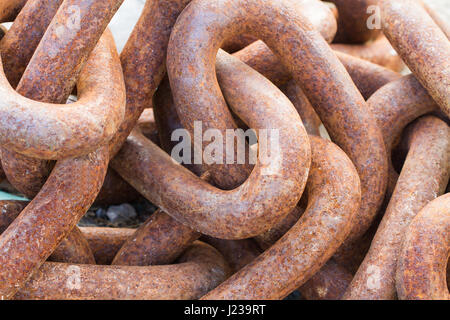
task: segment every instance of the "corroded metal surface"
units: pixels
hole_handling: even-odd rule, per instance
[[[24,7],[15,18],[13,23],[7,34],[0,43],[0,51],[5,74],[12,87],[16,88],[25,70],[46,30],[63,0],[36,0],[32,1],[28,1]]]
[[[362,44],[356,45],[340,44],[332,44],[331,46],[334,50],[348,54],[371,62],[385,67],[394,71],[399,72],[403,70],[404,64],[397,52],[393,48],[385,36],[381,36],[373,42]]]
[[[320,138],[311,136],[312,154],[312,164],[307,188],[308,196],[308,207],[298,222],[278,241],[270,248],[249,264],[201,299],[278,299],[283,298],[309,279],[314,273],[318,271],[333,254],[348,235],[353,223],[352,220],[359,208],[360,198],[360,191],[358,175],[352,163],[342,150],[333,144]]]
[[[0,294],[4,299],[12,296],[47,258],[68,234],[93,202],[99,191],[106,173],[108,161],[108,150],[105,146],[92,153],[78,158],[69,158],[59,161],[56,165],[45,184],[34,199],[21,213],[0,237],[1,264],[0,275]],[[118,56],[113,54],[115,48],[111,35],[105,35],[103,45],[97,45],[94,56],[98,55],[107,61],[113,61],[111,65],[120,68]],[[124,90],[123,81],[121,90]]]
[[[96,263],[99,265],[110,265],[116,254],[125,242],[135,231],[135,229],[121,228],[93,227],[81,227],[80,229],[83,235],[86,239],[94,255]]]
[[[167,264],[172,262],[196,240],[200,237],[200,234],[194,231],[190,228],[180,223],[159,209],[131,235],[117,253],[112,262],[113,265],[123,265],[138,266]]]
[[[5,299],[11,297],[17,292],[48,257],[62,240],[66,237],[94,200],[100,188],[105,175],[108,159],[108,151],[103,148],[96,152],[80,158],[71,158],[58,162],[41,191],[2,234],[0,238],[0,297]]]
[[[275,128],[279,130],[280,140],[290,142],[280,145],[280,158],[285,160],[280,163],[280,168],[276,175],[263,175],[266,166],[259,159],[250,176],[241,186],[229,191],[220,190],[201,180],[187,170],[172,161],[170,157],[136,131],[128,139],[125,145],[111,163],[114,169],[127,181],[151,201],[177,220],[203,233],[221,238],[238,239],[253,236],[268,229],[295,206],[301,196],[309,166],[309,142],[297,112],[292,105],[272,84],[236,59],[222,51],[221,63],[216,66],[221,78],[222,83],[226,82],[224,91],[232,108],[250,127],[261,128]],[[259,117],[259,113],[271,113],[271,117],[265,118]],[[226,65],[232,69],[240,72],[226,73]],[[173,181],[183,181],[182,185],[173,184]],[[256,92],[245,88],[260,88]],[[262,92],[266,98],[261,99]],[[255,206],[256,201],[261,204]]]
[[[17,15],[23,7],[27,2],[27,0],[2,0],[0,4],[0,23],[12,21]]]
[[[122,71],[117,63],[118,59],[117,49],[108,45],[107,41],[113,41],[112,36],[108,30],[105,35],[109,40],[99,41],[96,48],[97,52],[92,54],[81,72],[77,83],[78,101],[67,105],[34,101],[19,94],[24,92],[18,88],[18,93],[11,87],[3,73],[0,71],[0,93],[3,97],[0,104],[0,142],[3,147],[33,158],[55,160],[87,154],[93,151],[100,145],[105,145],[115,133],[124,116],[125,95]]]
[[[345,291],[351,282],[353,275],[339,264],[332,259],[330,259],[322,268],[303,285],[298,288],[299,291],[306,300],[340,300]]]
[[[380,0],[355,0],[351,1],[345,0],[327,0],[335,4],[338,12],[338,31],[336,35],[335,41],[342,43],[363,43],[372,39],[375,39],[380,32],[378,28],[369,29],[367,23],[369,19],[375,12],[370,10],[370,6],[377,6]]]
[[[54,263],[45,263],[15,296],[16,299],[93,299],[97,300],[126,299],[196,299],[215,287],[225,279],[228,271],[226,263],[221,255],[213,248],[201,242],[196,242],[185,251],[176,264],[171,265],[143,267],[135,266],[107,266],[81,265]]]
[[[447,108],[449,24],[420,0],[370,0],[321,2],[317,0],[148,0],[119,59],[110,31],[104,30],[123,0],[79,0],[21,1],[5,0],[0,2],[0,21],[14,21],[10,30],[0,29],[0,55],[4,73],[0,72],[0,172],[1,186],[13,193],[22,193],[33,201],[0,201],[0,299],[282,299],[297,289],[305,299],[395,299],[449,298],[448,196],[432,200],[448,189],[450,145]],[[79,228],[75,225],[92,204],[107,206],[145,197],[160,208],[136,229]],[[175,162],[171,156],[177,143],[171,139],[174,130],[184,128],[194,134],[193,153],[182,160],[196,160],[194,164]],[[227,129],[253,130],[258,142],[233,140],[231,161]],[[270,159],[264,159],[263,129],[277,132],[278,144],[269,146]],[[381,4],[384,35],[368,26],[370,21],[376,24],[377,3]],[[396,72],[404,67],[401,57],[414,73],[405,77]],[[236,158],[239,144],[245,146],[244,164]],[[201,126],[202,135],[195,134],[194,123]],[[326,133],[323,124],[333,142],[318,137]]]
[[[415,74],[417,78],[445,113],[450,117],[450,42],[447,36],[429,15],[420,0],[383,0],[380,2],[383,31],[393,46],[397,51],[411,71]]]
[[[90,0],[66,0],[59,8],[38,45],[16,89],[22,95],[34,100],[56,103],[65,103],[70,94],[89,55],[96,45],[110,20],[119,7],[123,0],[94,1]],[[31,198],[35,196],[45,182],[47,177],[51,170],[52,165],[46,161],[28,157],[8,149],[2,148],[2,163],[9,181],[17,189]],[[43,74],[51,74],[53,77],[42,77]],[[26,42],[22,42],[20,46],[27,46]]]
[[[219,239],[207,236],[203,236],[202,241],[206,242],[218,250],[222,254],[230,268],[230,276],[237,272],[256,258],[260,255],[261,251],[258,247],[256,243],[251,239],[235,240],[229,240]]]
[[[80,230],[75,226],[69,236],[62,241],[49,258],[50,261],[77,263],[86,263],[95,264],[95,259],[86,239],[80,234]],[[29,203],[28,201],[8,200],[0,201],[0,234],[7,229],[8,226],[18,217],[21,212]]]
[[[246,30],[253,32],[266,42],[289,68],[293,77],[302,88],[333,139],[350,157],[356,166],[361,178],[363,198],[361,212],[357,217],[349,241],[355,240],[367,230],[382,202],[387,182],[387,158],[381,133],[377,126],[362,97],[357,90],[348,74],[320,35],[314,31],[310,23],[295,11],[288,2],[280,1],[275,4],[269,1],[243,2],[236,0],[231,0],[218,3],[197,1],[189,6],[179,18],[172,34],[168,52],[168,70],[177,110],[184,126],[193,132],[193,120],[203,119],[207,125],[216,128],[233,128],[234,124],[218,86],[212,63],[208,65],[205,60],[214,61],[223,34],[231,35]],[[282,36],[272,32],[278,23],[283,30]],[[227,173],[219,171],[216,165],[215,169],[216,175],[222,176]],[[300,58],[297,53],[300,49],[303,53]],[[178,74],[189,75],[182,78]],[[223,18],[222,24],[216,22]],[[210,19],[215,16],[214,24]],[[195,85],[202,82],[203,86]],[[198,46],[199,40],[203,46]],[[328,97],[331,92],[333,97]]]
[[[410,123],[419,117],[439,108],[424,88],[413,75],[407,75],[397,80],[387,84],[374,93],[367,102],[369,107],[377,121],[378,125],[382,131],[388,153],[389,165],[389,180],[387,192],[387,196],[391,195],[395,186],[398,175],[392,164],[391,157],[392,151],[399,142],[403,129]]]
[[[429,300],[433,299],[442,300],[450,300],[450,295],[446,279],[446,269],[449,257],[450,249],[449,241],[450,239],[450,194],[447,193],[431,202],[420,211],[407,228],[403,245],[399,258],[397,269],[396,284],[398,294],[400,299],[416,299]]]
[[[95,200],[94,205],[102,206],[111,205],[115,205],[137,201],[143,197],[131,186],[118,175],[115,171],[110,168],[109,167],[106,176],[104,182],[100,191]]]
[[[433,117],[425,117],[416,122],[409,137],[409,144],[410,148],[397,183],[384,216],[372,242],[370,249],[354,278],[344,297],[348,299],[396,299],[395,280],[395,275],[397,263],[405,230],[416,214],[429,202],[443,193],[449,181],[450,167],[450,129],[445,122]]]
[[[166,72],[165,67],[166,51],[172,27],[175,23],[178,16],[184,8],[191,0],[158,0],[156,1],[147,1],[141,16],[134,29],[121,54],[122,67],[126,86],[126,96],[127,98],[125,118],[118,130],[118,132],[110,143],[110,154],[112,158],[118,151],[136,124],[140,116],[144,109],[151,106],[151,100],[155,91],[162,80]]]

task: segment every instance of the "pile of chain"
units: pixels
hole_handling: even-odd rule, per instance
[[[450,164],[450,26],[419,0],[331,0],[331,4],[316,0],[148,0],[120,57],[107,25],[124,0],[4,0],[0,2],[0,22],[14,22],[8,30],[1,28],[0,117],[1,178],[32,201],[0,201],[0,298],[7,299],[282,299],[298,289],[303,299],[450,299],[447,268],[450,251],[450,195],[448,191]],[[254,129],[276,129],[279,133],[278,168],[267,175],[268,164],[258,157],[256,164],[220,161],[180,165],[169,156],[176,144],[171,138],[174,131],[183,128],[194,135],[198,121],[205,130]],[[76,226],[93,203],[123,202],[139,193],[160,209],[136,229]],[[413,73],[400,75],[406,65]]]

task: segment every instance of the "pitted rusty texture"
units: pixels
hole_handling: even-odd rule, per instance
[[[203,120],[206,128],[210,127],[226,129],[234,127],[233,120],[226,108],[225,102],[219,89],[213,67],[216,55],[222,40],[242,31],[252,32],[267,43],[281,59],[279,60],[288,68],[294,78],[302,88],[333,139],[350,157],[355,164],[362,180],[363,199],[361,213],[357,217],[349,242],[357,239],[367,230],[382,202],[387,182],[387,158],[381,133],[368,109],[366,104],[345,69],[321,36],[310,23],[291,7],[289,1],[249,1],[230,0],[217,3],[213,2],[199,1],[192,2],[180,16],[172,33],[168,51],[168,71],[177,111],[184,126],[192,132],[194,120]]]
[[[360,200],[360,182],[355,168],[345,153],[332,143],[317,137],[310,136],[312,151],[312,164],[307,188],[308,196],[308,207],[298,222],[276,243],[253,261],[201,299],[279,299],[285,297],[315,274],[335,252],[349,233],[352,226],[352,220],[359,208]]]
[[[419,117],[423,115],[439,109],[437,105],[417,79],[412,75],[408,75],[387,84],[374,93],[367,102],[383,134],[389,161],[389,181],[386,196],[390,197],[397,181],[398,175],[393,166],[391,159],[391,155],[394,148],[399,142],[403,129],[410,123]]]
[[[420,119],[414,124],[408,140],[410,148],[389,204],[373,240],[369,251],[351,283],[344,297],[348,299],[362,299],[367,300],[396,299],[395,278],[396,268],[403,238],[407,227],[417,213],[429,202],[433,200],[444,192],[449,180],[450,168],[450,129],[446,123],[434,117],[429,116]]]
[[[18,14],[27,2],[29,0],[2,0],[0,4],[0,23],[9,22],[11,22]]]
[[[78,263],[86,263],[95,264],[95,259],[86,239],[80,234],[80,230],[76,227],[74,227],[68,237],[63,240],[58,247],[49,258],[50,261]],[[7,229],[8,226],[18,217],[21,212],[29,203],[28,201],[8,200],[2,200],[0,203],[0,234]]]
[[[173,162],[172,158],[144,137],[137,131],[129,137],[127,143],[111,163],[114,169],[127,181],[147,198],[177,220],[204,234],[227,239],[240,239],[250,237],[265,231],[295,207],[303,191],[308,172],[310,160],[309,140],[296,110],[285,96],[266,79],[238,60],[221,51],[216,67],[224,85],[224,92],[233,110],[249,127],[274,129],[278,129],[280,142],[278,159],[283,161],[270,161],[266,165],[259,158],[250,176],[241,186],[229,191],[220,190],[201,180],[186,169]],[[228,74],[225,70],[239,70]],[[271,114],[260,118],[259,114]]]
[[[401,75],[366,61],[341,53],[335,52],[341,61],[348,70],[354,82],[366,98],[370,97],[378,88],[391,81],[398,79]],[[289,71],[284,68],[279,62],[278,58],[268,48],[263,42],[259,41],[235,54],[238,57],[274,82],[279,84],[287,81],[290,77]],[[359,224],[355,225],[354,230],[356,232],[355,236],[349,239],[348,243],[355,240],[367,230],[372,220],[375,216],[383,198],[384,192],[376,192],[373,186],[368,185],[366,193],[363,189],[362,207],[359,214],[363,227]],[[384,182],[385,178],[379,175],[379,170],[375,170],[366,164],[362,164],[366,169],[359,172],[363,187],[365,183],[373,183],[375,187],[379,183]],[[340,134],[342,130],[333,122],[332,127],[327,126],[328,132],[334,137],[333,133]],[[377,161],[383,163],[380,159],[373,159],[374,155],[367,150],[367,157],[373,161]],[[356,143],[351,147],[354,149],[359,147],[357,138],[353,137],[351,132],[349,135]],[[376,200],[377,206],[374,206],[368,202]],[[362,156],[357,154],[357,150],[354,150],[355,158]],[[343,109],[344,114],[348,114],[349,110]],[[331,118],[327,113],[322,117]],[[358,128],[359,130],[364,131],[364,126]],[[358,166],[356,159],[353,159],[354,163]]]
[[[281,86],[280,85],[280,90],[287,96],[292,103],[296,109],[299,114],[303,124],[308,134],[320,136],[320,127],[322,123],[320,119],[304,93],[301,88],[292,80]]]
[[[399,74],[369,61],[347,54],[345,52],[340,52],[338,47],[335,53],[350,75],[353,81],[365,99],[367,99],[378,89],[385,84],[400,77]],[[277,56],[261,41],[258,41],[234,54],[238,58],[262,74],[278,86],[284,85],[287,81],[292,81],[289,70],[281,64]]]
[[[218,250],[223,256],[227,262],[230,269],[230,276],[237,272],[260,255],[261,251],[255,242],[251,239],[233,240],[229,240],[219,239],[207,236],[202,236],[201,240],[209,244]]]
[[[205,131],[210,128],[219,129],[223,133],[228,129],[236,128],[230,113],[226,108],[224,99],[220,92],[214,72],[214,63],[216,54],[223,42],[243,33],[247,33],[259,37],[260,35],[247,26],[240,27],[236,24],[233,32],[212,29],[208,30],[212,34],[220,35],[217,39],[210,41],[206,38],[196,38],[198,34],[192,33],[189,38],[184,39],[185,32],[183,28],[192,28],[186,23],[189,18],[185,18],[193,13],[199,16],[210,15],[208,11],[203,12],[202,2],[193,2],[183,12],[178,19],[171,36],[168,52],[168,72],[175,101],[183,126],[193,132],[193,121],[202,121]],[[210,171],[214,182],[219,187],[225,189],[231,189],[241,184],[249,175],[251,168],[250,164],[227,163],[223,154],[223,164],[216,164],[212,165],[204,164],[205,168],[215,168]],[[311,25],[309,20],[306,22],[311,29],[315,26],[321,31],[334,33],[331,22],[321,26],[319,22],[335,21],[332,13],[327,7],[314,1],[287,2],[289,9],[296,12],[313,10],[307,8],[312,5],[321,9],[310,15],[315,24]],[[201,50],[197,50],[197,55],[195,63],[191,56],[182,56],[194,48],[198,49],[198,42],[211,42]],[[208,19],[198,18],[194,24],[193,28],[208,28]],[[219,11],[228,12],[229,3],[220,3],[218,8],[209,8],[214,15]],[[247,12],[245,19],[255,14],[254,12]],[[270,3],[264,3],[268,11],[271,7]],[[220,24],[221,17],[217,16],[218,20],[214,24]],[[249,18],[249,20],[258,20],[257,16]],[[190,76],[178,77],[182,73]],[[238,11],[235,7],[235,12],[229,11],[233,15]],[[206,85],[198,87],[197,82]],[[185,108],[181,115],[180,108]],[[189,75],[196,72],[198,75]],[[247,10],[243,9],[241,14]],[[209,66],[205,61],[210,62]],[[275,34],[275,30],[270,31]]]
[[[113,265],[131,265],[138,266],[168,264],[172,262],[188,247],[201,236],[201,234],[182,224],[168,215],[160,209],[155,212],[130,236],[117,253],[112,262]],[[206,172],[201,178],[208,182],[210,175]],[[143,122],[142,124],[142,115],[139,122],[139,127],[142,131]]]
[[[308,300],[336,300],[341,298],[354,276],[341,265],[331,258],[310,279],[297,289],[302,295],[302,297]],[[261,249],[266,250],[270,248],[274,244],[296,224],[307,206],[307,202],[304,196],[297,207],[292,211],[278,224],[268,231],[253,238],[258,244]],[[257,250],[255,254],[260,254]],[[245,265],[250,262],[249,260]]]
[[[306,300],[340,300],[345,291],[351,282],[354,275],[332,259],[330,259],[321,269],[304,284],[298,288],[299,291]]]
[[[79,74],[87,58],[96,45],[110,20],[119,7],[123,0],[94,1],[90,0],[66,0],[59,8],[38,45],[16,89],[22,95],[34,100],[56,103],[65,103],[72,91]],[[51,164],[45,161],[28,157],[8,149],[2,148],[2,162],[9,181],[20,191],[31,198],[40,190],[52,168]],[[49,74],[53,75],[51,77],[43,76]],[[20,121],[16,126],[21,127]],[[19,45],[26,46],[26,42]]]
[[[182,128],[174,106],[169,85],[166,79],[159,88],[156,94],[154,104],[154,111],[160,137],[161,144],[166,152],[170,152],[175,143],[170,138],[172,132],[177,129]],[[233,273],[237,271],[250,262],[260,254],[260,250],[251,239],[239,240],[226,240],[203,236],[203,240],[217,248],[224,256],[230,265]],[[262,235],[257,237],[258,240],[264,237],[264,241],[268,242],[275,237],[281,237],[298,219],[300,212],[296,208],[288,214],[280,223]],[[239,101],[240,104],[244,104],[249,103],[242,99],[240,101],[238,95],[229,101]],[[198,164],[193,166],[185,166],[194,169],[201,169]],[[224,73],[220,67],[217,70],[219,74]],[[236,91],[231,91],[227,95],[239,93]],[[219,54],[219,62],[222,58],[224,54]],[[286,226],[287,229],[283,229],[279,225]],[[221,82],[222,87],[227,84]],[[275,242],[274,240],[269,246]]]
[[[119,58],[108,24],[124,0],[0,0],[0,22],[14,22],[9,30],[0,26],[0,177],[1,187],[24,195],[33,201],[0,201],[0,299],[282,299],[297,290],[303,299],[450,299],[449,199],[448,193],[450,172],[449,83],[450,25],[421,0],[332,0],[328,3],[317,0],[148,0]],[[79,228],[76,224],[91,206],[117,204],[145,198],[160,208],[136,229]],[[192,154],[172,140],[173,131],[186,127]],[[238,147],[245,147],[244,163],[237,161]],[[384,36],[377,26],[380,7]],[[406,64],[414,74],[402,76]],[[174,155],[193,163],[176,163]],[[248,138],[250,128],[258,143]],[[242,141],[234,129],[248,137]],[[321,139],[328,133],[332,141]]]
[[[397,281],[396,284],[398,295],[400,299],[418,300],[450,300],[450,295],[446,279],[446,270],[450,254],[450,194],[447,193],[429,203],[419,212],[408,227],[406,233],[399,259],[396,276]]]
[[[12,87],[16,88],[25,70],[46,30],[63,0],[35,0],[33,1],[28,1],[24,7],[20,12],[15,19],[10,20],[14,22],[6,35],[0,43],[0,51],[2,59],[4,71]]]
[[[84,64],[114,14],[124,0],[108,0],[104,1],[82,0],[65,0],[56,13],[34,53],[18,85],[17,90],[24,95],[43,102],[65,103],[73,88]],[[54,75],[41,80],[40,74]],[[34,86],[30,86],[31,82]]]
[[[450,118],[450,41],[447,34],[441,29],[427,12],[427,8],[424,8],[421,0],[383,0],[380,2],[383,31],[393,46],[395,48],[406,64],[444,112]],[[448,26],[444,26],[448,31]]]
[[[335,11],[336,7],[330,3],[325,4],[324,2],[315,0],[293,0],[293,4],[299,12],[302,12],[321,33],[327,42],[331,42],[333,39],[337,31],[337,22],[334,17],[336,12]],[[226,39],[221,48],[229,53],[233,53],[242,49],[259,39],[254,36],[247,34],[240,34],[232,38]]]
[[[98,265],[110,265],[116,254],[128,238],[133,235],[136,229],[126,228],[118,228],[96,227],[81,227],[80,229],[85,239],[87,240],[93,254]]]
[[[110,168],[109,167],[106,175],[101,189],[96,199],[95,200],[94,205],[98,206],[102,206],[117,205],[124,203],[129,203],[143,199],[142,196],[131,186],[118,175],[115,171]]]
[[[393,48],[385,36],[381,36],[373,42],[362,44],[337,44],[337,43],[330,45],[334,50],[348,54],[364,60],[366,60],[394,71],[399,72],[403,70],[405,66],[402,60],[398,54]]]
[[[96,151],[85,156],[74,158],[68,158],[57,162],[47,181],[34,199],[21,213],[0,237],[1,266],[0,271],[0,296],[4,298],[10,298],[17,290],[21,288],[24,284],[55,249],[62,240],[66,238],[78,221],[91,205],[98,193],[105,177],[109,155],[107,146],[102,146]],[[102,41],[103,45],[98,45],[94,51],[93,60],[97,54],[107,61],[113,61],[112,67],[120,69],[120,62],[117,55],[112,54],[115,48],[111,35],[106,34]],[[122,91],[124,91],[124,85],[122,81]]]
[[[354,0],[350,1],[346,0],[326,0],[335,4],[338,12],[338,30],[334,41],[341,43],[363,43],[376,38],[380,31],[379,27],[370,27],[368,23],[376,23],[377,13],[379,0]]]
[[[96,264],[95,258],[87,240],[84,237],[82,233],[79,228],[75,226],[66,238],[62,240],[58,247],[54,250],[48,260],[48,261],[61,262],[81,264]]]
[[[104,147],[98,151],[80,158],[71,158],[58,162],[41,191],[2,234],[0,238],[0,297],[4,299],[11,298],[25,283],[56,248],[59,243],[65,238],[91,205],[99,191],[105,175],[108,159],[108,150]]]
[[[389,78],[389,80],[382,82],[384,81],[379,82],[381,83],[380,85],[375,87],[373,90],[372,88],[372,92],[376,90],[381,84],[383,84],[392,79],[397,79],[395,78],[400,77],[398,75],[391,72],[386,72],[392,74],[392,76],[393,77]],[[370,77],[371,75],[368,71],[367,75]],[[379,72],[378,74],[380,74]]]
[[[306,206],[301,206],[297,205],[295,208],[278,223],[270,229],[263,233],[258,235],[253,238],[258,245],[263,251],[269,248],[294,226],[304,212]]]
[[[341,62],[347,70],[361,93],[366,99],[381,86],[394,79],[399,76],[397,73],[377,64],[375,61],[371,63],[363,57],[350,55],[346,52],[350,45],[344,45],[341,53],[340,48],[337,44],[335,52]],[[269,49],[263,41],[258,41],[233,54],[241,60],[265,76],[278,86],[284,84],[291,79],[291,75],[289,69],[282,64],[274,53]],[[373,83],[369,87],[367,83]]]
[[[125,106],[125,93],[123,89],[123,77],[121,68],[117,64],[118,58],[117,49],[108,45],[107,41],[100,41],[96,49],[99,53],[93,53],[81,72],[77,83],[78,101],[70,104],[53,104],[35,101],[24,97],[15,91],[9,84],[3,72],[0,71],[0,93],[3,98],[0,104],[0,142],[3,147],[30,157],[55,160],[87,154],[95,150],[98,146],[106,145],[115,133],[124,116]],[[113,38],[111,33],[107,30],[105,37]],[[19,88],[18,92],[24,93]]]
[[[185,7],[192,0],[147,0],[142,13],[121,54],[121,59],[126,87],[126,97],[127,101],[126,106],[125,118],[114,137],[110,143],[110,156],[112,157],[117,153],[136,124],[140,116],[144,109],[151,106],[151,102],[153,95],[164,76],[166,72],[165,63],[167,46],[172,28],[178,16]]]
[[[224,259],[215,249],[208,245],[200,242],[196,242],[185,251],[176,264],[160,266],[124,266],[84,265],[53,263],[45,263],[16,295],[14,299],[69,299],[74,300],[87,299],[91,300],[146,299],[197,299],[215,287],[225,279],[228,272],[228,268]]]
[[[131,235],[117,253],[111,265],[122,265],[139,266],[167,264],[172,262],[189,246],[200,237],[200,234],[194,231],[190,228],[180,223],[161,210],[158,210]]]

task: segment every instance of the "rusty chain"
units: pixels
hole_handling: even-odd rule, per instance
[[[448,276],[450,217],[449,185],[450,165],[449,93],[450,25],[421,0],[330,0],[331,4],[316,0],[148,0],[120,56],[108,25],[124,0],[5,0],[0,2],[0,23],[13,22],[9,28],[0,25],[0,184],[30,200],[0,200],[0,299],[284,299],[297,289],[303,299],[449,299]],[[103,207],[137,201],[158,207],[138,228],[81,227],[79,221],[93,205]]]

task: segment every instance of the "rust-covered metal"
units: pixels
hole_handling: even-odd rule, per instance
[[[0,41],[2,40],[5,35],[7,31],[6,27],[5,27],[2,25],[0,25]]]
[[[378,125],[382,131],[386,147],[388,151],[389,167],[389,180],[387,192],[387,196],[391,195],[395,186],[399,174],[394,169],[391,159],[392,152],[399,141],[404,128],[410,123],[419,117],[423,115],[439,109],[437,105],[425,89],[413,75],[408,75],[387,84],[374,93],[367,102],[369,107],[377,121]]]
[[[321,269],[304,284],[297,289],[306,300],[340,300],[353,278],[353,274],[338,263],[331,258]]]
[[[145,4],[143,11],[126,44],[121,54],[121,59],[126,87],[126,97],[127,101],[126,106],[125,118],[114,137],[110,143],[110,154],[112,158],[118,152],[137,122],[144,109],[151,106],[151,100],[158,86],[162,80],[166,72],[165,63],[167,46],[172,28],[178,16],[185,7],[192,0],[158,0],[154,1],[148,0]]]
[[[28,204],[29,202],[28,201],[12,200],[3,200],[1,201],[0,202],[0,234],[4,232],[7,228]]]
[[[125,96],[122,71],[117,63],[118,55],[115,47],[108,45],[107,41],[114,41],[111,39],[98,42],[97,53],[92,54],[81,72],[77,83],[78,101],[70,104],[61,104],[47,103],[31,100],[18,93],[24,93],[19,87],[17,92],[10,86],[4,74],[0,71],[0,93],[2,97],[0,105],[0,142],[3,148],[17,152],[27,156],[42,159],[55,160],[87,154],[93,151],[102,145],[106,145],[116,132],[119,125],[123,119],[125,108]],[[105,37],[113,38],[108,30]]]
[[[135,229],[127,228],[119,228],[97,227],[79,227],[84,237],[87,241],[95,258],[96,264],[101,265],[110,265],[116,254],[125,242],[135,231]]]
[[[298,289],[303,299],[449,299],[448,196],[436,197],[448,191],[450,143],[448,97],[449,24],[420,0],[368,0],[323,2],[316,0],[146,0],[144,9],[120,57],[107,24],[124,0],[57,0],[41,1],[5,0],[0,2],[0,22],[13,22],[11,29],[0,28],[0,180],[8,192],[23,194],[32,201],[0,201],[0,299],[282,299]],[[92,204],[106,206],[145,198],[160,208],[136,229],[79,228],[76,224]],[[181,165],[171,157],[177,142],[171,140],[174,130],[184,128],[197,140],[183,141],[198,153],[185,156]],[[245,140],[232,138],[231,155],[229,134],[252,129]],[[238,146],[245,147],[244,163],[236,158]],[[400,76],[404,60],[414,74]],[[384,36],[376,25],[380,7]],[[275,134],[270,143],[263,138]],[[328,133],[332,141],[320,138]]]
[[[362,299],[366,300],[391,299],[396,298],[395,279],[395,274],[402,243],[406,229],[417,213],[429,202],[433,200],[444,192],[449,180],[450,168],[450,129],[446,123],[434,117],[429,116],[418,120],[414,125],[409,137],[409,151],[388,206],[380,225],[371,244],[370,249],[352,281],[344,297],[348,299]]]
[[[350,1],[346,0],[327,0],[330,2],[335,4],[338,12],[338,30],[334,41],[341,43],[363,43],[376,38],[380,34],[380,29],[375,26],[369,29],[368,20],[375,15],[379,0],[354,0]]]
[[[359,209],[360,197],[360,189],[358,175],[352,163],[342,150],[332,143],[317,137],[310,136],[312,151],[312,164],[307,188],[308,196],[308,207],[298,222],[277,242],[253,261],[201,299],[279,299],[285,297],[317,272],[334,253],[348,235],[353,224],[352,220]]]
[[[122,265],[139,266],[168,264],[172,262],[196,240],[200,237],[200,234],[194,231],[190,228],[180,223],[161,210],[157,210],[150,218],[139,227],[133,235],[131,235],[117,253],[112,262],[113,265]]]
[[[18,15],[10,21],[14,21],[7,34],[0,42],[0,50],[4,72],[12,87],[16,88],[26,68],[46,30],[63,0],[36,0],[32,1],[28,1]]]
[[[394,71],[395,72],[400,72],[404,69],[405,65],[397,52],[393,48],[385,36],[380,36],[379,38],[372,42],[361,44],[355,44],[351,45],[347,44],[337,44],[337,43],[330,45],[334,50],[348,54],[364,60],[366,60]]]
[[[91,205],[98,193],[105,177],[109,155],[107,146],[99,146],[99,149],[89,154],[76,158],[68,158],[57,162],[47,181],[38,194],[6,230],[2,234],[0,238],[0,296],[5,299],[11,297],[31,277],[33,273],[51,254],[65,237],[66,238],[78,221]],[[120,69],[120,64],[117,54],[113,55],[115,48],[111,35],[107,33],[92,55],[94,60],[97,55],[110,62],[111,67]],[[122,93],[124,90],[124,86],[122,81]],[[2,161],[4,155],[2,151]]]
[[[66,159],[57,163],[46,183],[39,193],[4,232],[0,237],[0,297],[4,299],[10,298],[16,293],[51,254],[62,240],[67,236],[78,221],[86,212],[94,200],[102,184],[106,171],[108,159],[108,150],[104,147],[98,151],[83,157]]]
[[[57,248],[53,251],[48,260],[48,261],[61,262],[81,264],[96,264],[95,258],[89,244],[78,227],[75,226],[65,239],[62,240]]]
[[[335,53],[350,75],[353,81],[365,99],[368,99],[374,92],[387,83],[397,79],[401,76],[393,71],[363,59],[336,50]],[[278,86],[282,86],[289,82],[296,83],[291,78],[290,72],[286,67],[279,63],[278,57],[268,48],[266,44],[261,41],[258,41],[234,54],[238,58],[265,76]]]
[[[227,240],[215,238],[208,236],[202,236],[201,240],[209,244],[218,250],[223,256],[227,262],[230,269],[230,276],[238,271],[258,257],[260,255],[261,251],[257,244],[252,239],[232,240]]]
[[[2,0],[0,4],[0,23],[9,22],[11,22],[18,14],[27,2],[29,0]]]
[[[367,99],[379,88],[385,84],[401,76],[397,73],[384,67],[363,59],[357,56],[352,56],[344,51],[340,52],[338,47],[335,53],[350,75],[355,84],[365,99]],[[291,74],[288,68],[282,64],[277,56],[269,49],[263,41],[258,41],[234,54],[232,54],[262,74],[278,86],[282,85],[291,80]]]
[[[228,268],[224,259],[215,249],[208,245],[200,242],[196,242],[185,251],[176,264],[159,266],[115,266],[51,263],[45,263],[15,296],[14,299],[65,299],[78,300],[82,299],[97,300],[117,300],[178,299],[197,299],[215,287],[224,280],[228,272]]]
[[[71,93],[85,62],[106,28],[110,20],[119,7],[123,0],[96,1],[92,0],[67,0],[62,3],[40,41],[16,89],[18,93],[30,99],[46,102],[57,103],[65,103]],[[2,147],[2,163],[9,181],[17,189],[31,198],[35,196],[45,182],[52,168],[52,164],[44,160],[28,157],[23,154]],[[42,74],[51,74],[51,77],[42,77]],[[15,124],[18,128],[25,127],[19,123]],[[19,47],[26,46],[26,42],[22,42]]]
[[[218,87],[213,62],[222,40],[244,30],[255,34],[269,45],[280,58],[281,62],[289,68],[293,77],[302,88],[333,139],[350,157],[356,166],[361,178],[363,199],[361,209],[361,214],[357,215],[349,241],[355,240],[367,230],[382,202],[387,182],[387,158],[381,133],[365,103],[345,69],[324,40],[308,21],[293,9],[288,1],[271,2],[267,1],[249,1],[230,0],[218,2],[195,1],[180,16],[172,33],[168,51],[168,71],[177,111],[184,126],[192,132],[194,120],[202,120],[209,127],[229,129],[234,127],[233,119],[227,110],[224,99]],[[212,174],[223,175],[217,166]],[[273,32],[279,27],[284,32],[280,33]],[[301,50],[301,57],[296,53]]]
[[[142,196],[131,186],[118,175],[115,171],[110,168],[109,167],[106,175],[101,189],[95,200],[94,205],[98,206],[102,206],[117,205],[124,203],[128,203],[140,200],[142,199]]]
[[[444,112],[450,118],[450,41],[447,34],[441,29],[427,12],[427,10],[432,10],[424,7],[421,0],[380,0],[383,31],[393,46],[395,48],[406,64]],[[444,30],[448,30],[448,26],[444,26]]]
[[[270,229],[263,233],[258,235],[253,238],[258,245],[263,251],[269,248],[293,227],[297,222],[301,216],[304,212],[306,206],[302,206],[298,205],[287,215],[278,223]]]
[[[95,259],[86,239],[80,234],[80,230],[76,227],[74,227],[68,237],[62,240],[62,241],[49,258],[50,261],[95,264]],[[18,217],[21,212],[29,203],[28,201],[10,200],[0,200],[0,234],[7,229],[8,226]]]
[[[111,163],[114,169],[127,181],[147,198],[177,220],[202,233],[221,238],[236,239],[251,237],[268,229],[294,207],[300,198],[306,181],[310,158],[308,137],[295,109],[286,97],[264,78],[239,61],[222,51],[222,57],[216,67],[223,80],[225,94],[234,111],[251,127],[259,128],[278,129],[280,144],[279,156],[282,160],[275,174],[264,175],[270,164],[264,164],[259,160],[248,179],[241,186],[229,191],[221,190],[201,180],[189,171],[173,161],[170,156],[157,147],[136,130],[128,139],[125,145]],[[231,70],[239,70],[239,72],[228,73],[219,71],[224,70],[226,65]],[[270,117],[260,118],[260,114],[270,113]],[[247,88],[258,88],[258,90],[247,90]],[[174,181],[183,181],[180,185]]]
[[[418,300],[450,300],[450,294],[446,279],[446,272],[450,251],[450,194],[448,193],[428,203],[415,217],[405,231],[405,237],[397,265],[396,284],[398,295],[400,299]]]

